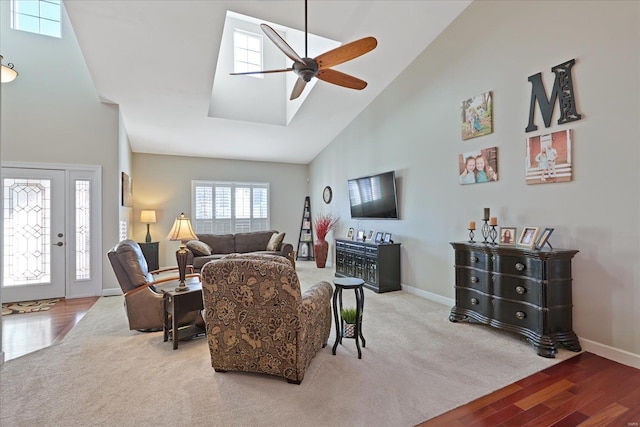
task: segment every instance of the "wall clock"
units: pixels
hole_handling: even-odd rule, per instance
[[[326,204],[328,204],[331,202],[332,198],[332,190],[330,186],[326,186],[323,191],[323,199]]]

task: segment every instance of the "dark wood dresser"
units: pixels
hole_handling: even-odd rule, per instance
[[[520,334],[528,338],[540,356],[554,358],[559,344],[572,351],[582,351],[578,339],[572,328],[572,286],[571,261],[578,250],[542,250],[477,243],[452,242],[455,253],[455,305],[451,310],[450,321],[455,322],[466,320],[475,321]]]

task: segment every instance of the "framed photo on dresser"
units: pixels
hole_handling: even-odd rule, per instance
[[[517,245],[523,247],[534,248],[539,232],[539,227],[524,227],[521,234],[519,239]]]

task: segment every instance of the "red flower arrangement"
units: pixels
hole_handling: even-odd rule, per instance
[[[333,230],[337,225],[339,221],[339,217],[335,217],[330,213],[326,214],[322,214],[316,217],[314,221],[314,226],[318,240],[324,240],[329,231]]]

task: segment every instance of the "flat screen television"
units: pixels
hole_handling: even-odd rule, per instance
[[[348,186],[351,215],[352,218],[398,219],[397,197],[394,170],[380,174],[352,179],[348,179]]]

